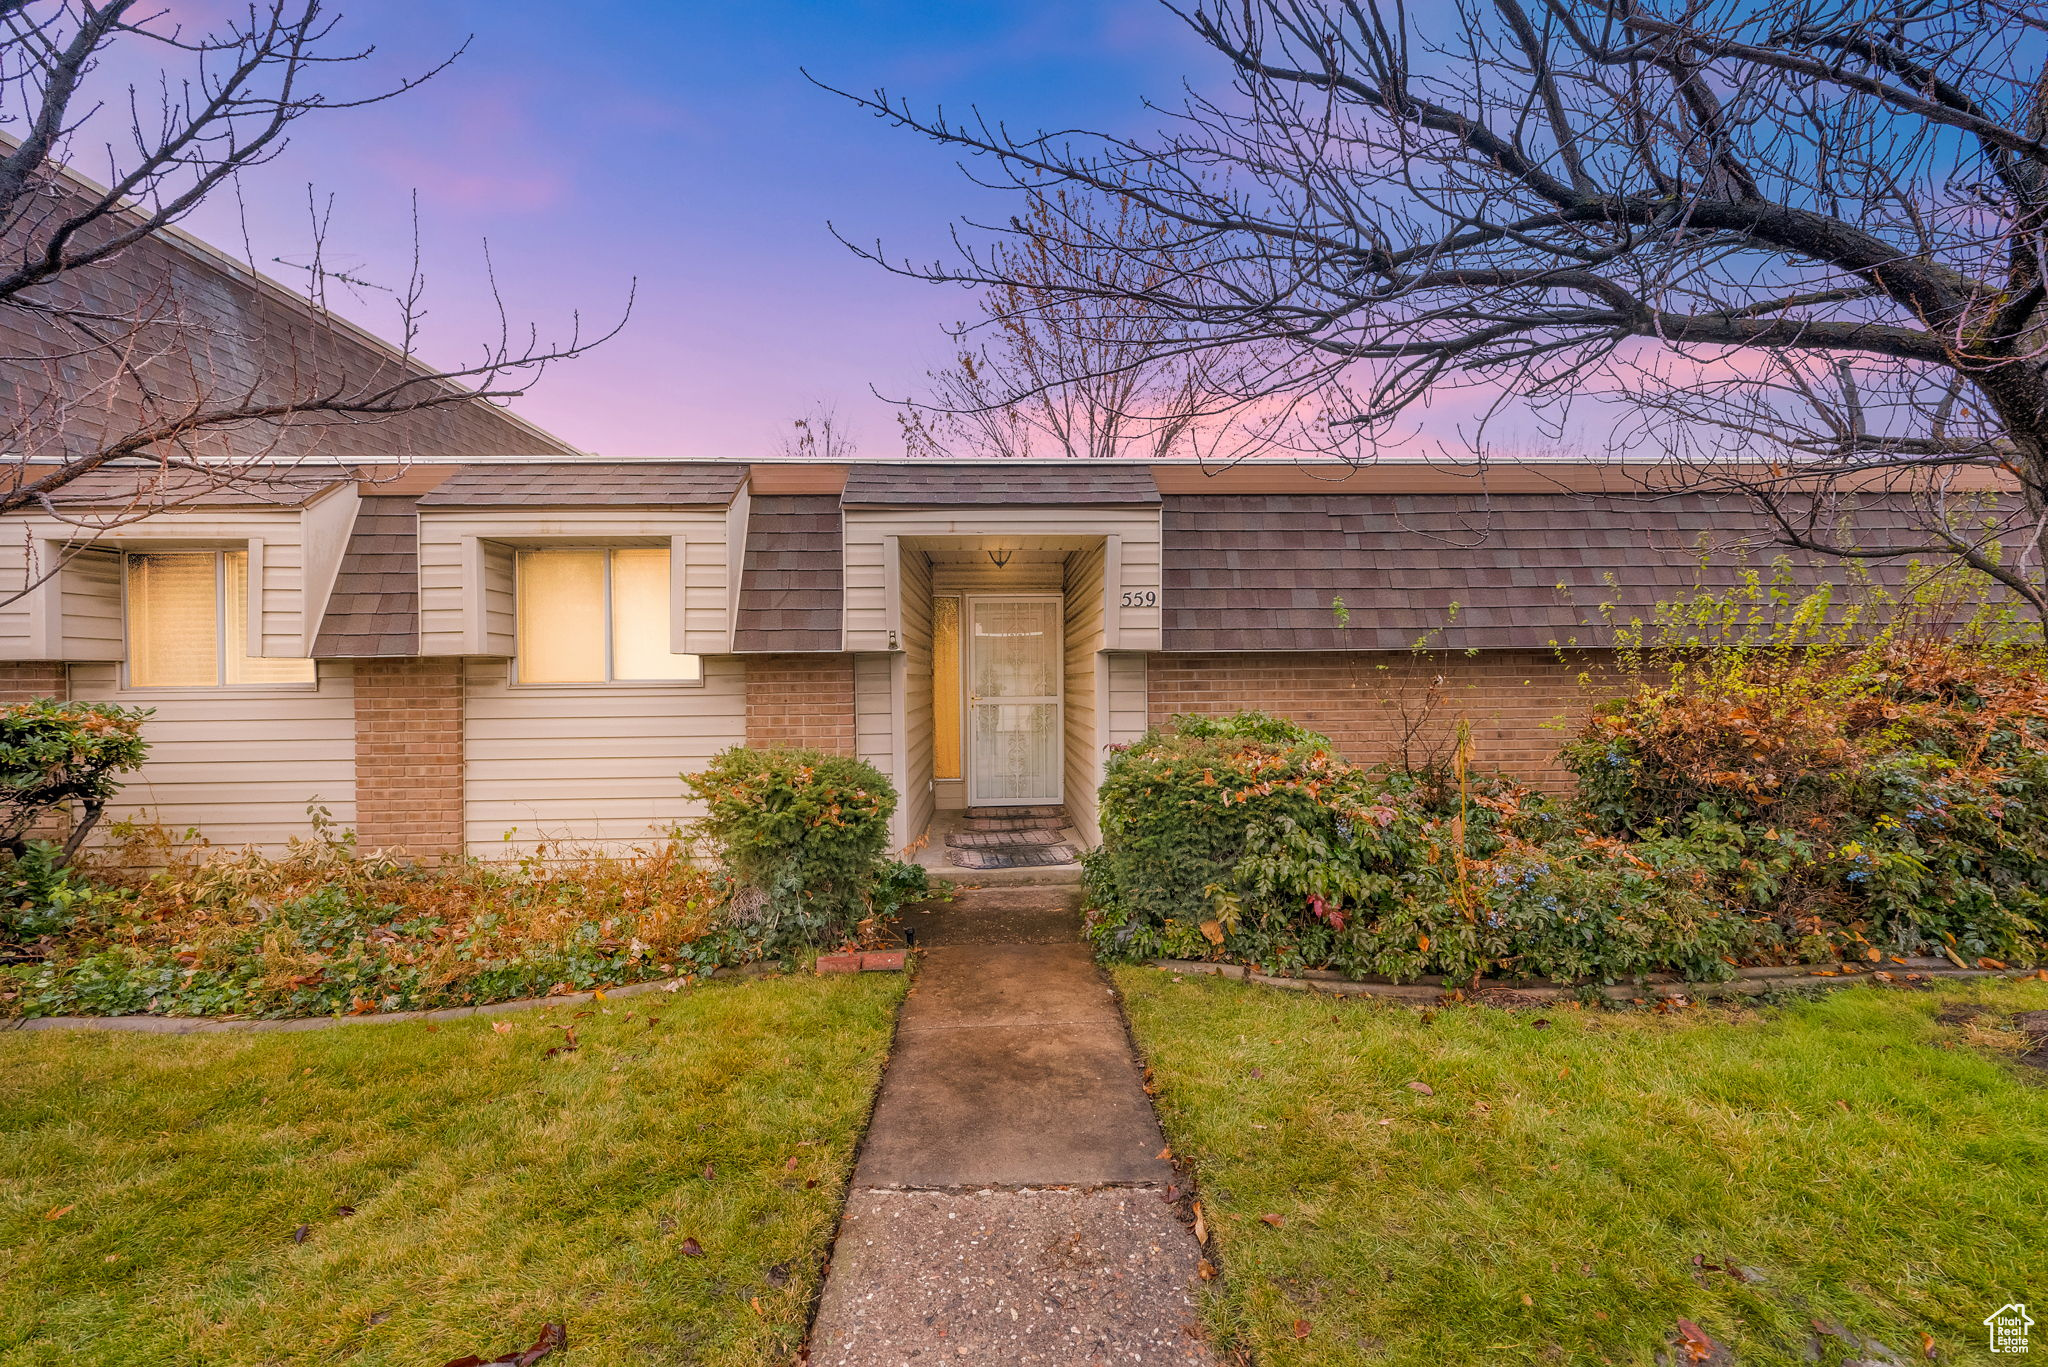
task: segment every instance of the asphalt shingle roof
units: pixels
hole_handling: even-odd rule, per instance
[[[1692,587],[1726,589],[1748,568],[1768,567],[1785,551],[1770,544],[1762,523],[1745,499],[1707,495],[1560,495],[1166,496],[1163,512],[1163,632],[1168,651],[1403,650],[1425,640],[1432,649],[1542,648],[1561,641],[1605,639],[1600,608],[1610,603],[1624,621]],[[1855,515],[1860,539],[1875,545],[1909,524],[1903,505],[1881,496],[1867,499]],[[1841,583],[1847,572],[1841,561],[1794,563],[1795,581]],[[1349,624],[1340,624],[1332,601],[1342,598]]]
[[[842,523],[838,499],[832,495],[757,496],[751,500],[733,645],[740,652],[837,652],[841,647],[842,603]]]
[[[1150,468],[1144,466],[1103,464],[1077,460],[1056,465],[993,462],[973,465],[932,462],[856,465],[849,472],[842,500],[846,506],[886,507],[972,505],[1078,506],[1157,505],[1161,499]]]
[[[419,500],[422,507],[472,506],[479,507],[551,506],[564,507],[614,506],[619,507],[728,506],[747,474],[744,464],[649,462],[613,463],[589,462],[552,462],[514,465],[470,465],[462,467]]]
[[[418,654],[418,577],[417,498],[379,495],[362,497],[312,653],[318,658],[406,657]]]

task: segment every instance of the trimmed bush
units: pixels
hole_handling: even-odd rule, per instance
[[[833,946],[858,937],[863,921],[892,914],[898,905],[925,892],[923,870],[887,858],[888,824],[898,799],[888,779],[867,762],[812,749],[735,747],[720,753],[703,773],[683,776],[686,787],[707,809],[697,828],[713,845],[734,885],[730,906],[733,921],[755,935],[767,952],[783,952],[801,945]]]
[[[68,803],[79,806],[63,856],[76,851],[120,786],[119,775],[139,768],[149,749],[140,732],[149,711],[99,703],[42,699],[0,707],[0,850],[18,857],[26,852],[30,830]]]
[[[1680,855],[1647,861],[1618,841],[1594,838],[1548,800],[1502,780],[1466,781],[1460,787],[1345,762],[1322,736],[1252,714],[1237,720],[1181,719],[1111,758],[1101,796],[1104,844],[1084,859],[1090,936],[1111,957],[1213,959],[1254,964],[1276,971],[1322,968],[1408,980],[1433,972],[1458,982],[1488,975],[1608,982],[1658,970],[1701,980],[1727,976],[1734,962],[1775,946],[1776,928],[1713,898],[1699,869]]]

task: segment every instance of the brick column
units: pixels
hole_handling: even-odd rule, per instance
[[[854,681],[852,657],[843,653],[808,655],[769,655],[745,657],[746,744],[751,747],[788,746],[810,747],[841,755],[855,754]]]
[[[399,848],[418,856],[459,854],[463,850],[464,766],[464,705],[463,662],[459,659],[358,659],[353,667],[356,733],[356,829],[363,848]]]
[[[40,698],[64,699],[68,693],[68,680],[64,664],[60,662],[0,662],[0,705],[28,702]]]

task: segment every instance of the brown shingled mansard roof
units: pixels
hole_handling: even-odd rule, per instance
[[[754,496],[750,508],[733,647],[738,652],[832,652],[841,649],[842,579],[842,522],[838,498],[830,495]]]
[[[1744,498],[1706,494],[1517,494],[1483,497],[1475,493],[1445,495],[1167,495],[1163,510],[1163,633],[1168,651],[1394,650],[1542,648],[1575,640],[1591,646],[1608,640],[1600,609],[1609,604],[1623,622],[1689,590],[1730,588],[1748,568],[1768,571],[1784,550],[1772,545],[1761,520]],[[1875,494],[1863,498],[1854,521],[1868,544],[1911,529],[1903,499]],[[1794,559],[1790,574],[1798,584],[1842,583],[1849,573],[1846,562],[1825,557]],[[1881,580],[1903,573],[1896,563],[1873,568]]]
[[[619,507],[728,506],[746,477],[748,466],[737,463],[636,462],[590,462],[463,465],[420,500],[422,508],[450,507],[606,506]]]
[[[418,574],[417,497],[372,495],[361,498],[354,526],[344,552],[312,653],[317,658],[409,657],[418,654]]]

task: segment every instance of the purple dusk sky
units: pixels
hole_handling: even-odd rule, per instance
[[[971,185],[947,151],[880,123],[806,81],[799,68],[847,89],[876,87],[960,113],[973,103],[1020,126],[1150,127],[1140,96],[1169,97],[1199,58],[1173,18],[1148,0],[1033,0],[1029,3],[914,3],[910,0],[758,0],[744,5],[621,0],[565,5],[537,0],[345,0],[338,38],[379,48],[372,65],[388,77],[424,69],[474,34],[468,53],[420,90],[385,105],[304,120],[284,156],[246,178],[247,244],[259,268],[300,286],[309,243],[307,192],[335,196],[327,265],[384,285],[403,285],[411,257],[410,194],[417,188],[431,314],[423,349],[431,359],[458,361],[496,331],[481,249],[485,238],[512,316],[560,335],[577,309],[589,325],[614,320],[637,277],[637,303],[625,333],[593,355],[551,371],[516,411],[590,451],[619,455],[750,456],[771,452],[791,419],[818,402],[836,406],[869,457],[902,453],[891,407],[870,394],[905,395],[951,352],[942,327],[971,313],[969,295],[892,276],[840,246],[827,227],[923,261],[945,253],[949,225],[964,214],[1006,215],[1010,201]],[[330,305],[388,336],[396,313],[390,295],[330,286]],[[232,202],[214,203],[187,226],[239,256],[244,232]],[[176,0],[178,18],[202,25],[226,0]],[[368,68],[342,68],[331,81],[338,94],[369,83]],[[73,147],[81,171],[98,171],[89,142]]]

